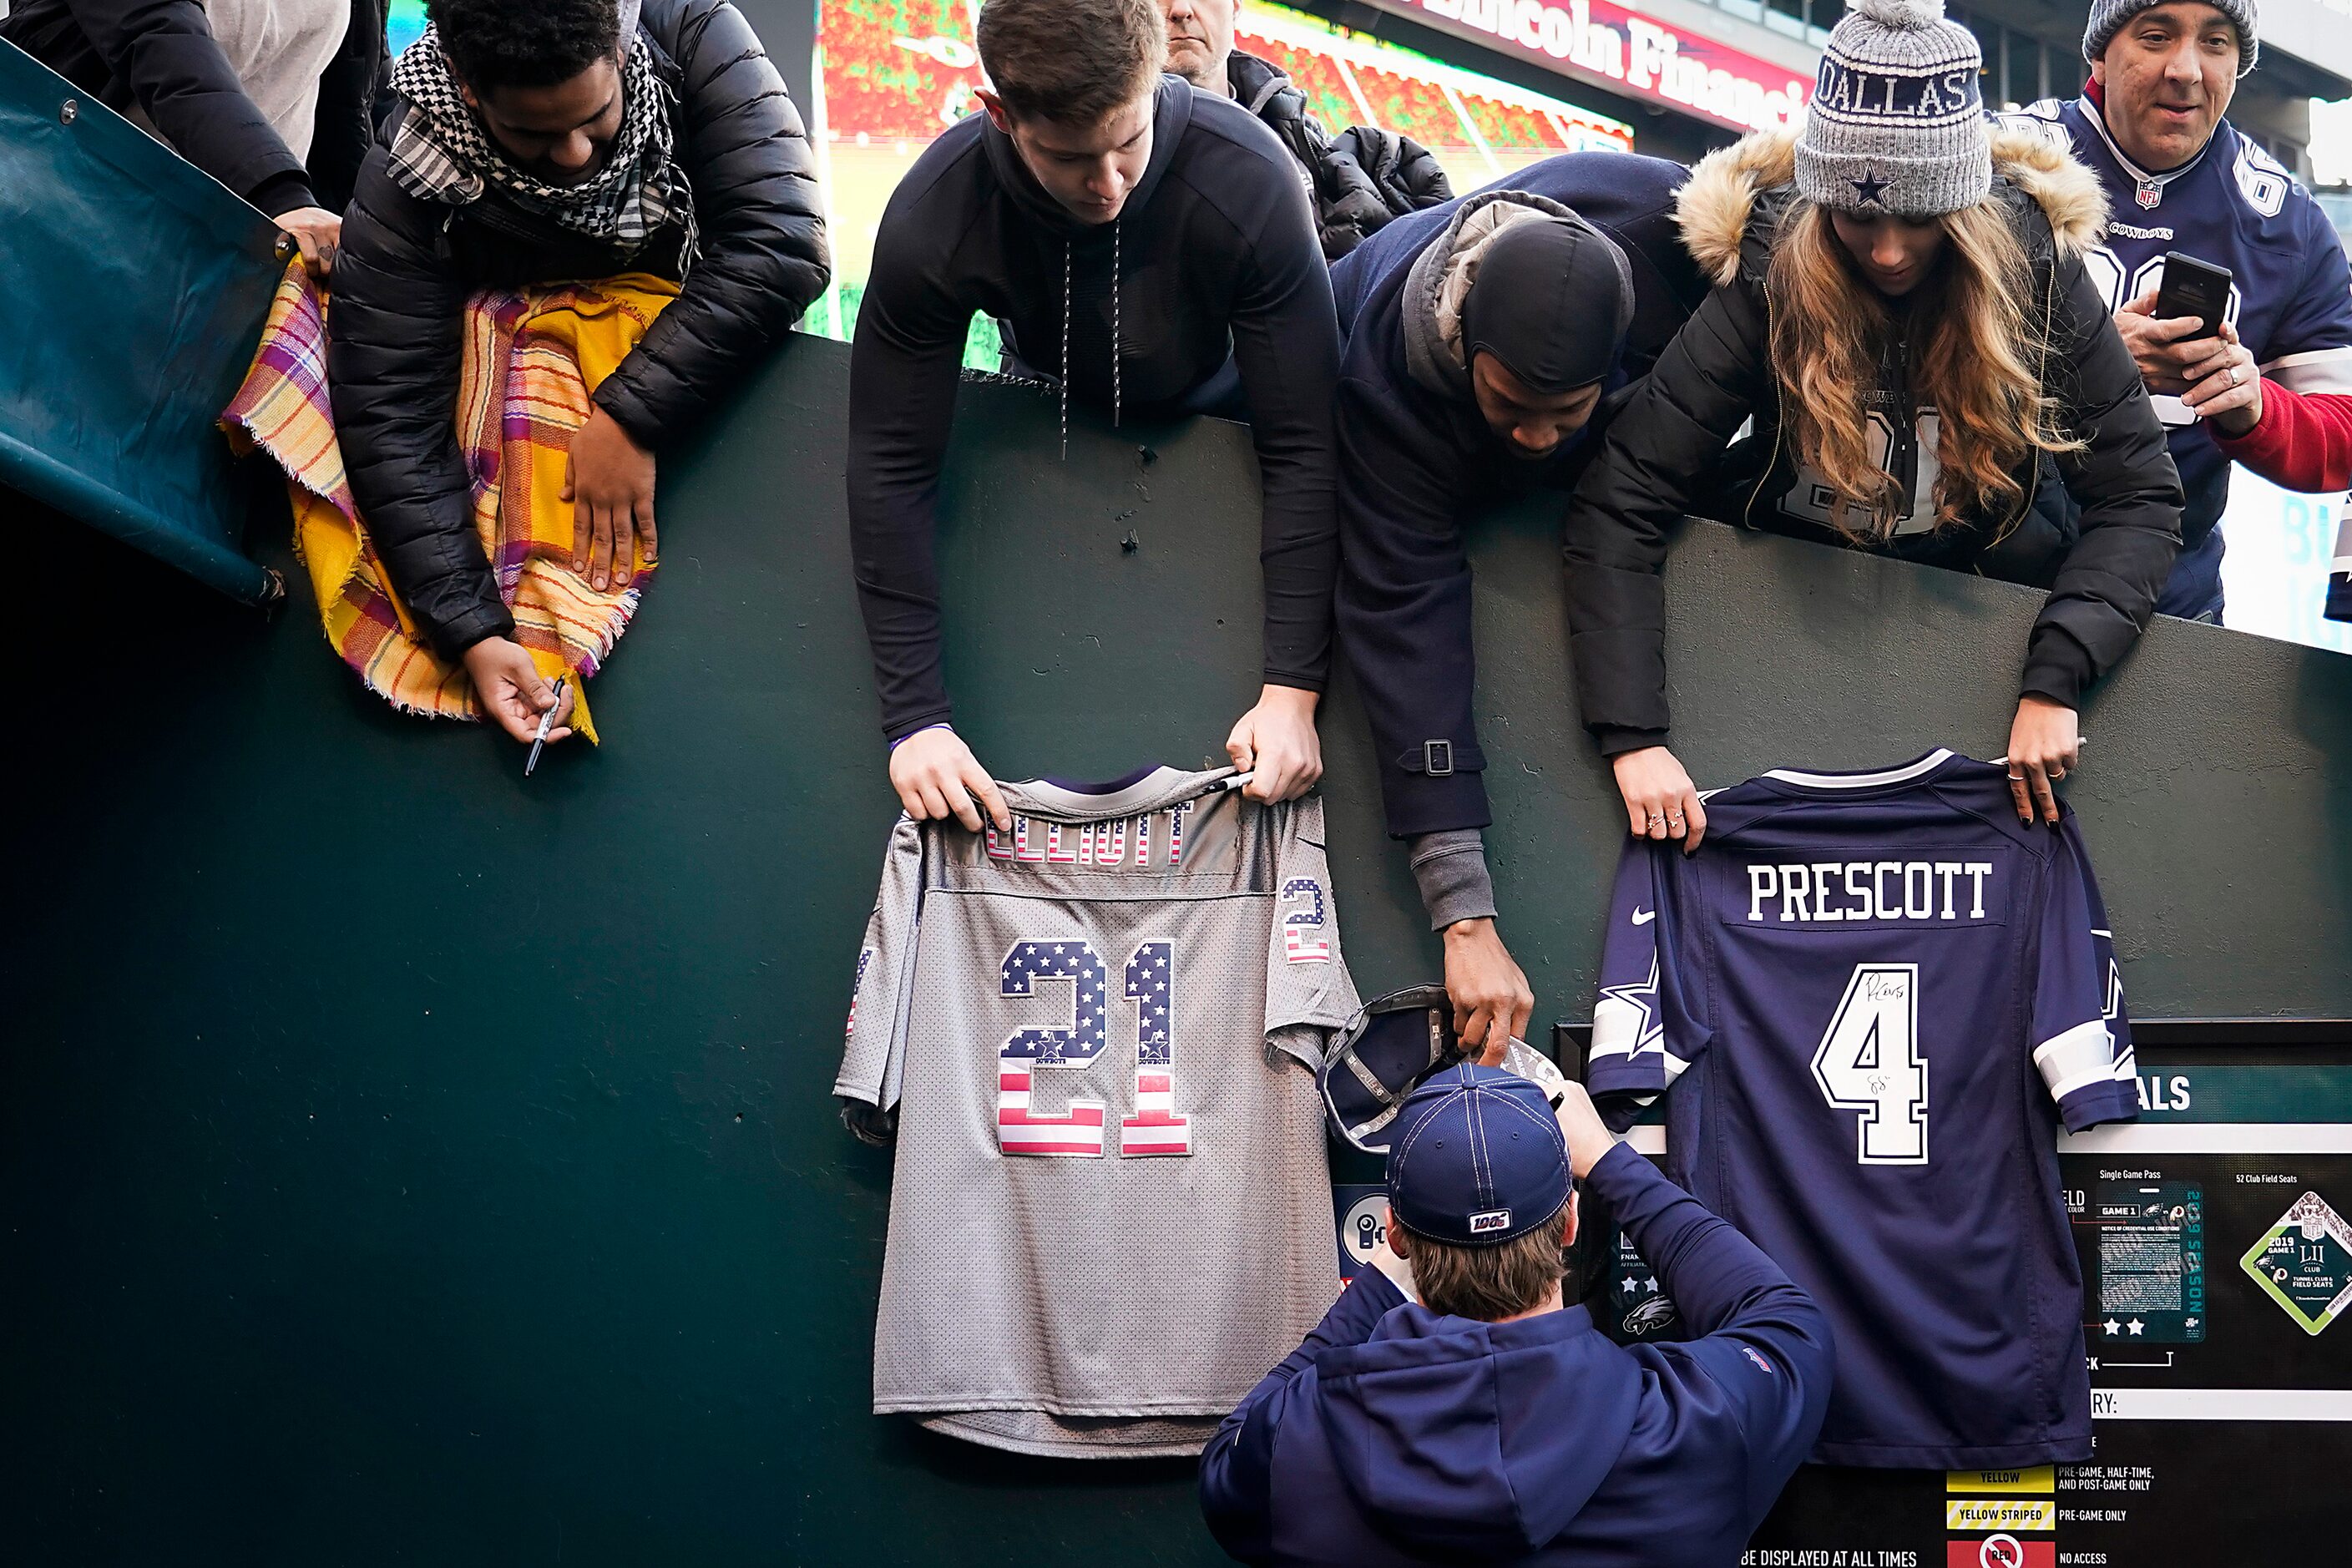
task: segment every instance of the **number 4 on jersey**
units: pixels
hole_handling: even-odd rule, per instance
[[[1811,1061],[1812,1075],[1831,1107],[1863,1112],[1858,1124],[1858,1161],[1864,1164],[1925,1164],[1928,1162],[1927,1124],[1928,1083],[1925,1062],[1918,1050],[1916,1028],[1917,964],[1865,963],[1855,967],[1838,1008]]]

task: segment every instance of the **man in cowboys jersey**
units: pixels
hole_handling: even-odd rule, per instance
[[[2111,216],[2106,243],[2086,258],[2155,400],[2184,488],[2183,547],[2158,607],[2162,612],[2219,622],[2222,608],[2221,521],[2233,460],[2286,489],[2318,493],[2352,485],[2352,276],[2334,227],[2306,191],[2270,155],[2223,119],[2237,80],[2255,66],[2257,12],[2251,0],[2094,0],[2083,47],[2092,78],[2076,101],[2046,100],[2003,120],[2061,139],[2106,185]],[[2166,253],[2176,250],[2231,270],[2233,282],[2222,332],[2201,336],[2197,318],[2154,315]],[[2063,489],[2048,488],[2051,503],[2064,506]]]

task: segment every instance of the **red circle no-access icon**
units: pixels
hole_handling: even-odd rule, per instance
[[[1997,1533],[1987,1537],[1948,1541],[1947,1568],[2058,1568],[2054,1543],[2048,1541],[2022,1541],[2011,1534]]]

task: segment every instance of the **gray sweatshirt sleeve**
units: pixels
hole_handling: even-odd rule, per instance
[[[1410,863],[1433,929],[1440,931],[1462,920],[1495,916],[1497,911],[1480,829],[1464,828],[1421,835],[1409,841]]]

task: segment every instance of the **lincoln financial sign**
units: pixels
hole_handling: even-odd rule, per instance
[[[1811,84],[1785,68],[1705,38],[1678,31],[1606,0],[1570,0],[1563,6],[1538,0],[1381,0],[1397,10],[1427,17],[1455,33],[1536,58],[1557,68],[1633,97],[1653,100],[1743,131],[1791,124],[1803,109]]]

